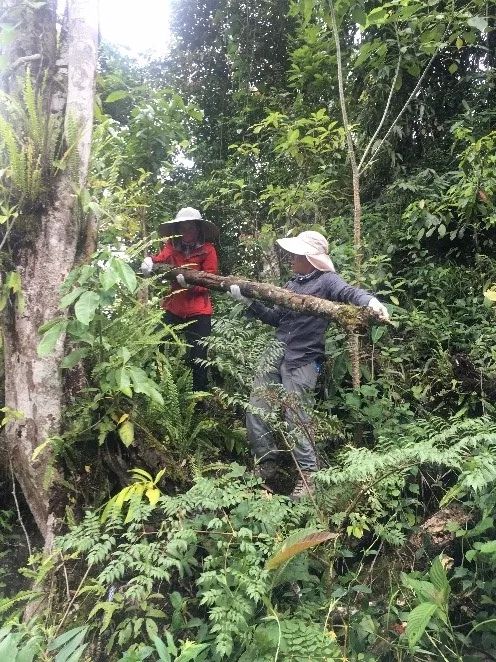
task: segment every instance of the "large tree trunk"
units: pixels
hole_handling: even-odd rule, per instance
[[[55,179],[51,203],[40,212],[31,215],[29,232],[18,227],[16,240],[12,242],[12,260],[16,270],[21,276],[25,305],[22,311],[10,305],[4,324],[5,350],[5,405],[23,413],[23,418],[8,425],[6,431],[6,446],[15,474],[38,526],[45,539],[51,536],[51,524],[62,503],[56,495],[57,474],[49,444],[34,461],[32,452],[50,437],[60,434],[63,385],[59,364],[64,352],[64,337],[60,338],[54,352],[46,358],[37,357],[38,327],[59,315],[60,286],[78,258],[78,252],[85,241],[86,223],[78,207],[77,191],[85,185],[90,149],[98,34],[97,0],[68,0],[67,62],[56,62],[63,71],[67,68],[67,76],[61,75],[65,82],[65,147],[71,149],[70,166]],[[36,12],[50,42],[55,38],[56,26],[53,3],[48,3]],[[77,135],[77,144],[67,144],[74,140]]]
[[[369,308],[337,303],[313,296],[299,294],[271,284],[248,281],[234,276],[219,276],[206,272],[190,269],[172,269],[162,267],[158,269],[164,277],[170,280],[174,280],[178,272],[183,273],[186,283],[224,292],[228,292],[232,284],[238,285],[242,294],[249,298],[263,301],[296,311],[303,314],[313,315],[330,319],[348,330],[355,330],[369,326],[374,323],[385,323],[385,320],[381,318]]]

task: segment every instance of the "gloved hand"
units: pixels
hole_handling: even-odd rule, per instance
[[[251,305],[252,301],[251,299],[242,295],[240,289],[239,285],[234,284],[230,286],[230,290],[226,293],[230,296],[235,300],[242,303],[247,306]]]
[[[178,273],[176,276],[176,280],[178,284],[179,284],[181,288],[187,288],[188,286],[182,273]]]
[[[152,272],[154,264],[151,257],[146,257],[143,261],[140,268],[141,272],[145,275],[149,275]]]
[[[377,298],[374,297],[369,301],[368,305],[378,316],[387,321],[390,319],[389,313],[387,309]]]

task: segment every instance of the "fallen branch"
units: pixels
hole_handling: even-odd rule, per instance
[[[235,276],[220,276],[205,272],[191,269],[171,269],[160,265],[155,265],[155,270],[169,280],[173,280],[179,272],[183,274],[188,285],[205,287],[212,290],[228,292],[231,285],[238,285],[242,294],[249,298],[277,305],[304,314],[327,318],[335,322],[346,329],[351,330],[368,327],[373,324],[381,324],[388,323],[369,308],[337,303],[314,296],[295,293],[283,288],[265,283],[259,283],[241,279]]]

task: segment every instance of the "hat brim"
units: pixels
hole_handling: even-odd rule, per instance
[[[332,261],[328,255],[324,254],[320,254],[318,255],[306,255],[307,259],[314,268],[320,271],[327,272],[335,272],[335,268]]]
[[[335,270],[333,263],[329,256],[324,253],[308,255],[309,247],[307,243],[302,241],[297,237],[291,237],[289,238],[276,239],[277,243],[286,251],[293,254],[305,256],[313,267],[321,271],[327,271],[334,272]]]
[[[219,238],[219,228],[212,222],[205,219],[189,219],[185,218],[178,221],[172,221],[164,222],[159,225],[158,232],[161,237],[169,237],[180,234],[179,227],[182,222],[193,220],[200,224],[204,234],[205,241],[214,242]]]

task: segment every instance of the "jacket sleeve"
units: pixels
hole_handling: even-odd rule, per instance
[[[206,246],[206,253],[201,262],[199,266],[201,270],[206,272],[215,274],[218,273],[218,259],[215,247],[211,243]],[[190,294],[201,294],[208,293],[208,288],[201,286],[195,286],[187,288]]]
[[[265,323],[278,328],[283,312],[282,308],[277,307],[271,308],[258,301],[253,301],[250,306],[246,308],[245,313],[249,318],[255,318],[260,320]]]
[[[329,273],[327,282],[325,295],[327,299],[341,303],[352,304],[359,306],[367,306],[369,302],[374,296],[365,290],[354,286],[346,282],[339,274],[333,273]]]
[[[169,240],[163,247],[160,252],[151,258],[154,263],[167,263],[172,264],[172,256],[173,248],[172,244]]]
[[[202,270],[214,274],[218,274],[218,259],[215,247],[212,245],[208,245],[208,250],[202,262]]]

